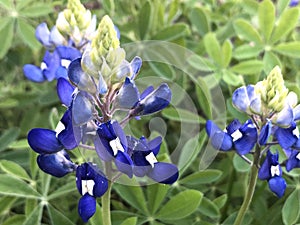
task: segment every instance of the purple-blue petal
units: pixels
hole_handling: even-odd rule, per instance
[[[139,100],[139,93],[137,87],[136,87],[134,82],[127,77],[126,77],[125,81],[119,92],[116,101],[117,99],[117,106],[121,107],[119,108],[129,109],[133,108],[137,103]]]
[[[152,151],[155,156],[158,154],[162,143],[162,137],[159,136],[155,138],[148,142],[149,149]]]
[[[272,177],[271,170],[271,166],[277,166],[279,164],[278,159],[279,159],[279,155],[278,152],[274,153],[274,154],[269,150],[268,149],[266,157],[263,163],[259,169],[258,174],[258,178],[262,180],[268,180]],[[281,167],[280,169],[280,175],[282,174]]]
[[[85,92],[79,91],[74,97],[74,99],[72,103],[72,112],[74,125],[81,125],[86,123],[92,119],[93,117],[93,111],[94,107],[92,103],[88,97]]]
[[[153,168],[151,169],[147,175],[148,176],[155,181],[160,183],[167,184],[173,184],[178,178],[179,174],[178,169],[174,164],[162,162],[157,162],[159,163],[155,163]]]
[[[81,52],[75,48],[71,47],[63,46],[58,46],[56,49],[57,52],[58,50],[58,53],[61,59],[64,59],[72,61],[76,59],[81,57]]]
[[[115,158],[115,164],[118,170],[119,171],[126,174],[129,178],[132,178],[133,174],[133,164],[132,160],[128,154],[124,152],[118,151],[118,152]]]
[[[300,162],[299,157],[296,157],[300,154],[299,151],[293,150],[291,150],[291,153],[287,161],[286,162],[286,169],[288,172],[295,168],[299,168],[300,166]]]
[[[109,161],[113,160],[113,153],[107,141],[101,141],[99,136],[97,134],[94,138],[93,143],[94,141],[95,148],[98,155],[103,161]]]
[[[65,127],[65,129],[60,132],[57,137],[60,142],[64,147],[66,149],[70,150],[75,148],[78,144],[76,140],[74,135],[73,128],[72,119],[71,110],[68,109],[61,120]]]
[[[213,121],[209,120],[206,123],[206,131],[210,139],[210,141],[213,147],[218,150],[227,151],[231,149],[233,144],[231,136],[229,135],[225,132],[220,129]]]
[[[242,125],[238,119],[234,119],[226,128],[227,133],[230,135],[240,128]]]
[[[96,199],[88,194],[86,194],[80,198],[78,205],[78,212],[80,216],[84,222],[88,222],[89,219],[95,214],[96,210]]]
[[[30,147],[36,152],[42,154],[48,154],[55,153],[63,149],[63,145],[60,143],[56,137],[56,132],[52,130],[40,128],[35,128],[31,130],[30,130],[27,137]]]
[[[49,37],[50,39],[50,32],[46,23],[44,22],[40,24],[39,24],[36,29],[35,34],[36,37],[39,42],[47,48],[51,48],[52,46],[52,42],[51,44]]]
[[[140,96],[140,100],[142,100],[146,97],[151,93],[154,91],[154,87],[152,86],[147,87],[143,92],[142,92]]]
[[[250,119],[245,124],[240,127],[239,131],[241,132],[242,136],[241,138],[235,141],[234,140],[234,144],[235,148],[240,155],[243,155],[248,153],[252,150],[256,143],[258,138],[257,129]]]
[[[74,91],[75,88],[69,83],[69,81],[63,78],[59,78],[57,81],[57,93],[60,100],[62,104],[63,104],[68,107],[70,106],[73,99],[72,95]]]
[[[272,177],[268,182],[270,190],[277,195],[278,198],[280,198],[284,195],[286,187],[286,181],[280,176],[274,176],[276,177]]]
[[[60,58],[57,52],[55,51],[52,53],[51,53],[48,51],[47,50],[44,56],[43,61],[47,66],[47,68],[45,69],[43,69],[43,73],[46,78],[49,82],[56,78],[56,71],[60,65]]]
[[[62,177],[71,172],[75,172],[75,165],[70,159],[66,152],[64,150],[53,154],[43,154],[38,156],[37,159],[37,163],[41,170],[45,171],[44,172],[56,177]]]
[[[261,144],[261,146],[266,144],[267,141],[271,134],[272,129],[272,125],[271,121],[268,121],[262,128],[260,133],[259,135],[258,142],[260,146]]]
[[[254,91],[254,87],[253,85],[249,85],[246,87],[247,86],[243,86],[235,90],[232,96],[232,102],[234,106],[238,109],[243,112],[248,112],[248,110],[250,106],[250,104],[255,95]]]
[[[130,63],[132,72],[132,75],[130,79],[133,80],[134,80],[136,76],[140,70],[140,69],[142,65],[142,59],[139,57],[137,56],[136,55]]]
[[[293,134],[294,129],[298,129],[296,128],[296,124],[293,122],[291,126],[287,128],[283,128],[279,127],[277,129],[275,132],[275,136],[278,142],[283,149],[286,149],[290,147],[297,142],[298,138],[295,134]]]
[[[30,64],[25,64],[23,68],[23,72],[26,78],[30,80],[31,81],[39,83],[44,82],[46,80],[41,69],[38,67],[34,65]]]

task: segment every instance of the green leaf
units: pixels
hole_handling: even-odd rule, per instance
[[[179,13],[179,9],[180,3],[179,5],[179,0],[175,0],[171,1],[169,6],[170,8],[168,14],[168,18],[167,20],[169,23],[176,18]]]
[[[173,68],[169,65],[164,63],[156,62],[148,62],[152,70],[160,77],[170,80],[174,80],[176,76],[176,74]]]
[[[41,204],[39,204],[26,219],[24,223],[21,225],[40,225],[41,223],[42,214],[43,210],[43,205]]]
[[[131,218],[126,218],[128,219],[124,220],[125,221],[120,224],[122,225],[136,225],[137,221],[137,217],[129,217]]]
[[[207,169],[207,170],[195,172],[180,180],[180,183],[183,184],[195,186],[199,186],[198,185],[211,183],[217,180],[221,177],[222,173],[222,171],[213,169]]]
[[[27,139],[19,139],[21,140],[17,140],[12,143],[8,146],[8,148],[13,149],[18,149],[29,148],[29,145]]]
[[[222,73],[222,77],[226,84],[233,86],[238,86],[242,84],[243,83],[243,79],[241,75],[238,75],[228,70],[223,70]]]
[[[147,191],[148,207],[151,213],[154,214],[157,210],[161,204],[165,197],[167,193],[171,186],[157,183],[149,186],[147,186]]]
[[[278,41],[292,30],[294,29],[297,24],[299,16],[299,8],[297,7],[293,7],[295,8],[290,8],[284,11],[282,15],[281,15],[277,26],[275,26],[275,28],[270,40],[271,43],[274,43]]]
[[[52,205],[48,204],[47,207],[49,214],[49,215],[51,219],[52,225],[76,225],[73,222],[62,213],[55,209]]]
[[[203,111],[207,118],[211,119],[212,117],[212,108],[211,93],[208,88],[206,83],[205,82],[202,77],[198,77],[198,81],[196,86],[196,90],[198,102],[200,107]]]
[[[14,215],[12,216],[11,216],[6,220],[1,224],[3,225],[22,225],[23,223],[26,219],[25,215]]]
[[[213,200],[214,204],[220,209],[224,206],[227,201],[228,197],[227,194],[224,194],[220,196]]]
[[[250,42],[254,42],[256,45],[260,45],[262,44],[262,40],[258,32],[253,26],[252,24],[251,24],[247,21],[243,19],[238,19],[233,23],[235,31],[240,38],[243,39],[244,39]]]
[[[89,223],[92,225],[103,225],[102,220],[102,210],[99,204],[96,204],[96,211],[94,215],[89,219]]]
[[[0,109],[6,109],[15,107],[19,105],[19,101],[13,98],[8,98],[3,100],[1,99],[0,105]]]
[[[263,52],[263,48],[262,46],[258,46],[249,44],[246,44],[239,46],[235,48],[233,53],[233,57],[239,60],[247,59],[251,58],[255,58],[259,55],[262,50]]]
[[[225,68],[228,66],[231,60],[232,56],[232,45],[230,41],[230,40],[227,39],[223,44],[222,47],[222,67]]]
[[[38,204],[38,200],[36,199],[26,199],[25,204],[25,215],[28,216],[30,215],[32,211],[36,208]]]
[[[31,179],[25,170],[18,164],[12,161],[5,160],[1,160],[0,162],[0,166],[1,170],[5,172],[6,173],[10,174],[19,178],[29,181],[31,181]]]
[[[204,40],[204,45],[206,50],[208,54],[215,62],[218,66],[220,66],[222,65],[222,61],[221,48],[218,40],[217,39],[215,34],[213,33],[209,33],[205,35]]]
[[[265,41],[268,42],[272,32],[274,26],[275,20],[275,7],[272,2],[271,0],[264,0],[264,1],[260,3],[258,10],[258,18],[260,30],[265,38]]]
[[[12,10],[11,9],[13,6],[13,2],[10,0],[1,0],[0,3],[0,5],[4,7],[8,10]]]
[[[219,208],[215,205],[216,204],[204,196],[203,197],[201,203],[199,207],[199,211],[203,214],[209,217],[210,218],[216,218],[220,217],[220,213]]]
[[[295,224],[297,222],[300,215],[300,191],[298,188],[291,193],[284,203],[282,210],[282,218],[285,225]]]
[[[24,181],[9,175],[5,174],[0,174],[0,181],[1,179],[0,186],[0,194],[3,194],[8,196],[12,196],[28,198],[40,198],[40,194],[34,189],[33,189],[31,185],[25,182]]]
[[[206,72],[210,72],[214,70],[215,68],[213,64],[206,59],[198,55],[194,54],[187,59],[187,62],[193,67],[198,70]]]
[[[109,15],[113,13],[111,12],[114,12],[115,8],[114,0],[103,0],[102,3],[103,7],[106,13],[107,12]]]
[[[18,138],[20,131],[20,129],[18,128],[17,128],[14,127],[10,128],[3,133],[0,137],[0,151],[1,151],[5,150],[8,146]]]
[[[236,170],[240,172],[246,172],[250,170],[250,165],[239,156],[237,155],[239,154],[235,154],[233,160],[233,164]],[[247,155],[247,159],[248,157],[251,161],[253,157]]]
[[[123,199],[129,204],[133,207],[142,212],[145,214],[147,214],[148,210],[146,204],[146,202],[144,194],[140,186],[128,186],[119,184],[115,184],[114,187],[114,188],[121,197]]]
[[[0,41],[1,45],[0,52],[0,59],[2,59],[8,51],[10,48],[13,40],[14,28],[14,19],[12,19],[1,29],[1,33],[6,35],[0,35]]]
[[[25,8],[20,11],[20,14],[25,17],[34,18],[44,16],[49,14],[53,12],[53,9],[52,4],[47,3],[43,2],[44,3],[39,3],[35,2],[32,6],[29,6]]]
[[[197,112],[192,112],[185,109],[168,107],[170,108],[167,108],[162,111],[162,115],[167,118],[175,121],[191,123],[202,123],[202,124],[206,122],[206,120],[195,113]]]
[[[263,60],[264,66],[264,70],[266,74],[269,74],[272,69],[277,65],[281,68],[282,68],[282,65],[280,59],[279,60],[278,56],[271,52],[266,52],[264,55]]]
[[[172,41],[178,39],[187,35],[188,33],[189,35],[189,28],[186,24],[182,23],[177,23],[173,25],[167,27],[162,30],[158,31],[152,38],[152,39],[157,40]]]
[[[300,58],[300,41],[296,41],[294,42],[289,42],[280,44],[275,47],[274,48],[275,51],[283,55],[290,57],[296,58]]]
[[[262,62],[258,60],[246,60],[248,61],[243,61],[230,68],[232,72],[238,73],[243,75],[247,75],[260,73],[263,68],[263,62]]]
[[[210,31],[210,28],[207,15],[203,9],[204,8],[196,7],[192,9],[189,14],[189,18],[191,22],[191,24],[195,26],[199,34],[203,36]]]
[[[139,32],[141,40],[145,39],[151,28],[152,20],[153,20],[152,9],[151,3],[148,1],[147,0],[140,10],[139,17],[138,25],[139,27]]]
[[[203,195],[201,192],[194,190],[186,190],[174,196],[164,205],[158,213],[157,212],[156,218],[163,220],[177,220],[186,217],[194,212],[198,207],[202,199]]]
[[[17,198],[9,196],[4,196],[0,198],[0,215],[7,214],[10,210],[12,207],[12,206],[15,202]]]
[[[206,140],[207,136],[205,130],[202,130],[199,135],[188,140],[182,149],[179,159],[178,163],[178,167],[181,175],[182,174],[183,174],[186,169],[191,165],[199,153],[202,149],[202,147]]]
[[[57,189],[52,193],[48,196],[49,201],[51,199],[58,198],[58,197],[66,195],[77,190],[76,185],[74,183],[70,182],[68,182],[68,183],[61,187]]]
[[[40,44],[35,37],[35,28],[32,26],[28,24],[29,23],[21,19],[19,19],[17,20],[18,26],[18,32],[23,41],[31,48],[34,50],[36,50],[41,46]]]

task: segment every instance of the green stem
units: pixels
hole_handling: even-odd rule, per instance
[[[111,219],[110,204],[111,192],[112,184],[109,180],[108,188],[106,192],[102,197],[102,224],[105,225],[111,225]]]
[[[252,201],[253,196],[255,191],[256,182],[257,182],[258,173],[258,169],[257,165],[259,164],[260,157],[260,150],[258,146],[254,154],[254,161],[251,167],[250,177],[249,181],[249,185],[248,185],[246,194],[243,201],[242,205],[235,220],[235,221],[234,225],[238,225],[242,224],[244,217]]]
[[[111,202],[111,196],[112,182],[109,180],[108,183],[108,188],[106,192],[102,197],[102,224],[105,225],[111,225],[111,212],[110,208]],[[105,171],[108,178],[108,179],[112,179],[111,178],[111,163],[109,162],[105,162]]]

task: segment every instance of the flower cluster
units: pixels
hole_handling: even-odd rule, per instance
[[[134,119],[160,111],[170,104],[172,93],[166,82],[155,88],[151,86],[140,92],[135,84],[135,79],[142,65],[142,59],[136,56],[129,63],[125,58],[125,50],[120,47],[119,34],[109,16],[103,16],[93,37],[89,41],[91,28],[94,20],[89,21],[90,13],[81,6],[78,1],[69,1],[68,9],[59,14],[57,25],[49,32],[45,24],[41,24],[37,29],[37,38],[48,48],[55,49],[51,53],[47,51],[44,59],[45,69],[39,70],[32,65],[24,66],[25,75],[34,81],[57,79],[57,93],[62,104],[67,108],[55,131],[49,129],[35,128],[28,132],[28,142],[30,146],[38,155],[37,162],[42,171],[57,177],[62,177],[70,173],[76,173],[76,185],[79,192],[82,196],[79,201],[78,213],[86,223],[96,210],[96,198],[105,194],[110,184],[122,174],[126,174],[129,178],[146,176],[159,183],[170,184],[174,183],[178,177],[178,169],[174,164],[167,162],[159,162],[157,158],[162,141],[161,136],[148,141],[144,136],[137,138],[125,134],[123,128],[130,119]],[[77,147],[95,151],[100,158],[105,171],[101,171],[97,165],[91,162],[77,163],[76,159],[71,161],[72,150]],[[65,41],[57,30],[63,31],[69,35],[68,47],[64,45]],[[68,64],[62,73],[58,62],[62,63],[63,59],[68,59]],[[124,116],[120,122],[114,118],[115,113],[121,111]],[[56,41],[58,36],[61,42]],[[81,48],[84,43],[85,47]],[[108,173],[112,175],[108,177]]]
[[[285,87],[280,68],[277,65],[264,80],[254,85],[243,86],[234,91],[232,98],[233,105],[240,111],[245,113],[251,118],[242,124],[236,119],[229,124],[223,131],[211,120],[207,121],[206,126],[206,130],[209,137],[214,148],[223,151],[228,151],[234,149],[241,157],[249,162],[254,164],[259,168],[258,175],[259,179],[268,181],[270,190],[275,193],[278,197],[282,197],[286,188],[286,183],[282,175],[282,170],[281,165],[285,165],[287,172],[291,171],[293,168],[300,167],[300,154],[299,149],[300,145],[299,132],[296,123],[300,118],[300,105],[297,105],[297,95]],[[287,160],[280,163],[278,148],[281,148],[285,153]],[[254,161],[252,162],[246,158],[245,154],[254,154]],[[276,146],[278,150],[271,150],[275,148]],[[264,157],[264,162],[260,162]]]

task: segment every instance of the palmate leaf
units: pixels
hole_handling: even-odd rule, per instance
[[[19,178],[29,181],[31,181],[30,177],[29,176],[23,167],[22,167],[18,164],[12,161],[5,160],[1,160],[0,162],[0,166],[1,170],[8,174],[10,174]]]
[[[35,28],[29,24],[25,20],[21,19],[19,19],[17,20],[18,28],[18,32],[20,36],[24,42],[25,43],[31,48],[34,50],[38,50],[37,49],[42,46],[41,45],[37,40],[35,37]]]
[[[124,219],[124,223],[123,221],[121,225],[136,225],[137,221],[137,217],[130,217],[125,220]]]
[[[222,171],[213,169],[208,169],[206,170],[195,172],[180,180],[179,182],[182,184],[197,186],[202,184],[206,184],[211,183],[217,180],[221,177],[222,173]]]
[[[55,209],[52,205],[48,204],[47,207],[52,224],[53,225],[76,225],[73,222],[62,213]]]
[[[203,214],[209,217],[210,218],[216,218],[220,217],[220,213],[219,209],[214,202],[213,202],[209,199],[203,196],[201,203],[199,207],[199,211]]]
[[[20,11],[20,15],[24,16],[25,17],[34,18],[44,16],[49,14],[54,11],[53,10],[52,4],[46,3],[45,2],[41,3],[35,2],[34,4],[27,7],[26,7]]]
[[[6,34],[4,35],[0,35],[0,41],[1,45],[0,52],[0,59],[2,59],[8,51],[12,44],[13,38],[14,31],[13,33],[14,26],[14,22],[15,20],[11,18],[8,18],[5,22],[5,26],[3,25],[1,30],[1,34]]]
[[[294,224],[297,222],[300,215],[300,191],[298,188],[291,193],[285,202],[283,207],[282,210],[282,218],[285,225]]]
[[[203,9],[198,7],[196,7],[192,9],[189,14],[189,18],[192,24],[193,25],[194,25],[197,30],[198,33],[203,36],[210,31],[209,20],[207,15]]]
[[[222,63],[221,47],[218,40],[217,39],[215,34],[213,33],[209,33],[205,35],[204,40],[204,45],[206,50],[208,54],[215,62],[219,67],[220,65],[221,67]]]
[[[248,75],[260,73],[263,67],[263,63],[261,61],[257,60],[246,60],[248,61],[243,61],[237,64],[230,68],[232,72],[238,73],[244,75]]]
[[[192,190],[186,190],[172,197],[160,210],[156,215],[156,218],[162,220],[177,220],[185,217],[193,213],[198,207],[202,199],[203,195],[200,191]]]
[[[271,0],[264,0],[264,1],[260,3],[258,10],[258,16],[260,31],[263,35],[265,39],[265,42],[268,42],[272,33],[275,21],[275,7],[272,2]]]
[[[152,38],[155,40],[159,40],[170,41],[177,39],[178,39],[189,34],[189,28],[186,24],[182,23],[178,23],[167,27],[162,30],[158,31]]]
[[[274,50],[275,51],[283,55],[290,57],[296,58],[300,58],[300,41],[294,41],[296,42],[291,42],[283,43],[278,45],[273,48]]]
[[[0,151],[2,151],[4,150],[12,143],[17,139],[20,133],[20,129],[15,127],[12,127],[8,129],[0,136]]]
[[[170,187],[171,186],[157,183],[147,187],[147,192],[148,206],[149,210],[152,214],[156,212],[159,207],[164,199]]]
[[[284,11],[282,15],[281,14],[277,27],[276,25],[274,31],[272,34],[270,41],[270,43],[274,43],[278,41],[286,35],[292,30],[294,29],[297,24],[299,16],[299,8],[297,7],[293,8],[290,8]]]
[[[145,39],[147,35],[151,28],[153,19],[153,10],[150,2],[148,0],[142,7],[139,14],[139,19],[138,23],[139,28],[139,32],[141,40]]]
[[[251,24],[247,21],[243,19],[237,19],[233,24],[235,32],[236,32],[239,37],[246,40],[250,42],[254,42],[258,46],[262,44],[262,40],[258,32],[253,26],[252,24]]]
[[[39,225],[41,221],[43,210],[43,205],[41,204],[39,204],[26,219],[24,223],[21,225]]]
[[[228,66],[231,60],[232,56],[232,45],[230,41],[228,40],[227,40],[223,43],[222,47],[221,52],[222,50],[222,67],[225,68]]]

